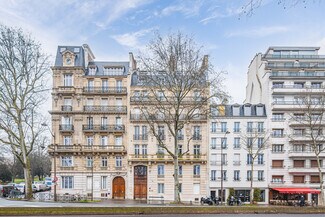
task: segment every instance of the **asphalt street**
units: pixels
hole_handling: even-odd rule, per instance
[[[171,214],[167,215],[159,215],[159,217],[240,217],[289,217],[324,217],[324,214],[307,214],[309,215],[303,214],[212,214],[177,214],[169,215]],[[157,215],[88,215],[86,216],[97,217],[106,217],[104,216],[111,217],[126,217],[130,216],[135,217],[139,216],[144,217],[157,217]],[[69,215],[69,217],[78,217],[81,215]],[[62,216],[55,216],[58,217],[64,217]],[[48,216],[43,216],[46,217]]]

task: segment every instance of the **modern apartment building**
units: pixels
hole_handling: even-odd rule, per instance
[[[53,158],[52,175],[56,174],[57,180],[57,194],[72,193],[86,194],[98,198],[125,198],[127,193],[126,188],[128,163],[127,158],[127,150],[128,138],[126,132],[127,121],[128,89],[128,76],[133,67],[131,62],[121,62],[95,61],[95,57],[88,45],[81,46],[58,46],[55,63],[52,68],[53,76],[52,109],[50,113],[52,117],[53,144],[49,152]]]
[[[223,105],[211,106],[212,114],[210,121],[210,129],[209,138],[210,142],[209,165],[209,188],[211,196],[221,196],[221,187],[224,192],[223,198],[226,200],[228,197],[230,188],[235,189],[235,196],[240,197],[243,202],[250,202],[250,189],[251,179],[253,179],[253,187],[261,189],[261,197],[260,203],[267,203],[268,194],[267,169],[269,167],[268,156],[268,152],[262,148],[257,152],[260,145],[264,145],[268,141],[262,141],[269,138],[265,128],[267,118],[264,104],[246,104],[242,105],[237,104],[229,105]],[[250,140],[253,146],[251,152],[246,148],[249,144]],[[251,154],[258,154],[254,162]],[[253,174],[251,168],[251,164],[254,164]]]
[[[265,54],[258,53],[251,62],[248,72],[248,81],[246,89],[246,103],[261,103],[265,104],[268,117],[268,123],[267,128],[272,131],[272,146],[268,154],[269,158],[270,166],[267,171],[268,175],[270,192],[270,201],[279,197],[279,193],[287,191],[283,188],[296,188],[296,193],[306,194],[310,202],[312,195],[319,186],[319,179],[316,159],[315,155],[310,146],[311,140],[307,135],[308,126],[300,120],[306,120],[308,107],[313,107],[315,113],[311,116],[314,121],[320,116],[319,112],[323,109],[322,106],[316,107],[324,100],[325,72],[325,56],[318,55],[319,47],[270,47]],[[321,152],[321,164],[323,168],[325,154]],[[322,134],[322,129],[318,129],[317,135]],[[324,139],[319,145],[322,148]],[[307,187],[310,190],[302,190]]]

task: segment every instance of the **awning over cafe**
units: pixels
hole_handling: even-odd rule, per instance
[[[275,190],[279,192],[279,193],[294,194],[307,194],[305,193],[319,194],[320,192],[320,190],[309,188],[273,188],[273,190]]]

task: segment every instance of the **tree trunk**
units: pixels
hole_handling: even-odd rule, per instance
[[[253,190],[253,178],[254,178],[253,176],[254,172],[253,174],[254,170],[254,158],[253,161],[251,165],[251,173],[250,188],[250,204],[253,204],[254,188]]]
[[[25,185],[25,199],[30,200],[33,198],[32,185],[31,167],[30,161],[28,157],[26,158],[25,167],[22,169],[24,169]]]
[[[179,168],[178,163],[178,155],[175,155],[174,162],[174,202],[177,203],[181,203],[179,188],[179,177],[178,172]]]
[[[322,166],[319,158],[319,155],[316,155],[317,159],[318,169],[320,181],[320,192],[321,190],[318,203],[319,206],[324,206],[324,196],[323,181],[323,177],[322,168],[321,170]]]

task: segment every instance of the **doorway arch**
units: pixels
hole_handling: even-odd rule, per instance
[[[113,179],[113,199],[125,199],[125,181],[123,177],[118,176]]]
[[[147,166],[141,165],[139,165],[134,167],[134,199],[147,199]]]

